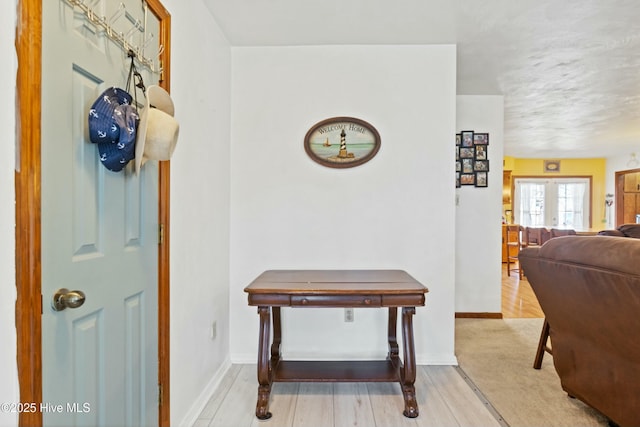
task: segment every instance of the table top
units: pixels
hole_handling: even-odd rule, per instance
[[[251,295],[256,294],[314,295],[356,295],[360,294],[383,295],[424,294],[428,292],[427,288],[403,270],[269,270],[264,272],[243,290]]]

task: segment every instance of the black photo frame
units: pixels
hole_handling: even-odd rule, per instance
[[[473,166],[474,171],[483,171],[487,172],[490,170],[489,167],[489,160],[475,160]]]
[[[475,173],[461,173],[460,176],[460,185],[464,185],[475,186],[475,181],[476,177]]]
[[[486,171],[479,171],[475,173],[475,186],[478,187],[488,187],[488,172]]]
[[[460,147],[459,157],[462,159],[463,158],[468,158],[472,159],[475,158],[475,148],[473,147]]]
[[[489,158],[488,155],[489,133],[485,132],[476,132],[473,130],[466,130],[456,134],[456,164],[455,168],[456,176],[456,188],[463,186],[488,187]]]
[[[474,131],[473,136],[473,141],[474,145],[488,145],[489,143],[489,134],[487,133],[475,133]]]
[[[462,131],[461,134],[461,146],[464,147],[473,147],[474,135],[474,131]]]

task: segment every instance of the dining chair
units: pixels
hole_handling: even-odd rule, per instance
[[[576,231],[573,229],[563,229],[551,228],[550,232],[550,236],[551,238],[565,236],[572,235],[576,235]]]
[[[516,224],[510,224],[506,226],[506,237],[505,246],[506,244],[507,275],[510,276],[512,271],[518,272],[520,280],[523,278],[523,271],[518,260],[518,254],[521,249],[525,247],[523,243],[523,235],[524,227]],[[517,264],[517,268],[511,266]]]
[[[532,246],[540,246],[544,243],[551,238],[551,233],[547,228],[543,227],[525,227],[524,236],[524,243],[527,247]]]

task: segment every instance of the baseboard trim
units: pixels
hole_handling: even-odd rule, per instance
[[[178,425],[183,426],[192,426],[194,424],[214,393],[217,389],[226,373],[231,367],[231,361],[227,358],[214,374],[208,383],[186,413]]]
[[[484,312],[455,312],[455,318],[477,318],[498,319],[502,319],[503,317],[502,313]]]

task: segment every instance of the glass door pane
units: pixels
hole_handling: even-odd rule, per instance
[[[590,190],[588,178],[557,178],[553,179],[541,178],[515,178],[514,217],[515,222],[524,226],[568,228],[577,229],[588,229],[590,212],[589,199]]]

